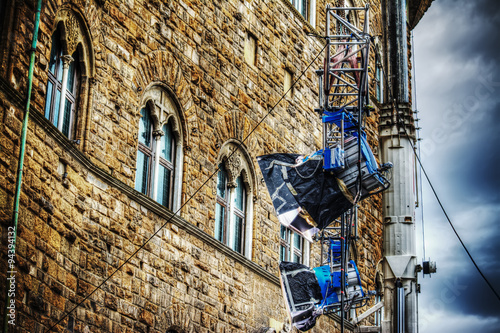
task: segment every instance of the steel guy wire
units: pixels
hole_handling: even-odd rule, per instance
[[[61,323],[64,319],[72,313],[86,301],[119,271],[141,250],[178,214],[200,191],[219,171],[220,167],[218,166],[217,168],[205,181],[186,201],[172,216],[168,218],[164,224],[156,231],[137,249],[117,268],[96,287],[95,287],[91,293],[84,297],[84,299],[74,306],[70,311],[66,313],[44,333],[50,332],[55,327]],[[293,88],[322,53],[328,44],[325,45],[312,60],[288,89],[274,105],[245,137],[241,140],[236,149],[229,154],[228,158],[230,158],[240,149],[243,144],[255,131],[274,110],[284,98]]]
[[[401,125],[405,132],[405,134],[412,148],[414,154],[436,199],[441,209],[452,229],[468,256],[479,273],[484,280],[500,302],[500,295],[495,289],[483,273],[477,264],[456,230],[439,197],[424,167],[412,141],[409,135],[399,113],[398,105],[397,101],[394,101],[391,88],[384,67],[381,62],[381,66],[386,84],[392,101],[396,110],[398,121],[398,125]],[[376,56],[378,59],[378,55],[376,52]]]
[[[421,213],[422,235],[423,258],[425,261],[426,255],[425,229],[424,212],[423,193],[422,170],[421,166],[418,171],[418,179],[420,195],[420,209]],[[418,105],[416,77],[416,72],[415,49],[413,30],[411,33],[411,44],[413,49],[412,52],[413,62],[412,66],[413,72],[413,85],[412,89],[414,93],[414,97],[415,97],[413,101],[415,106],[415,110],[417,117],[417,126],[418,124]],[[417,147],[419,158],[421,158],[421,153],[420,134],[417,130]]]

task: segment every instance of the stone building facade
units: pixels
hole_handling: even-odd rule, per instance
[[[131,332],[242,332],[289,331],[278,278],[278,262],[283,256],[300,260],[312,266],[319,265],[319,247],[281,231],[255,157],[276,152],[312,153],[321,147],[321,118],[312,110],[317,107],[318,91],[314,70],[322,66],[323,39],[313,36],[323,34],[325,1],[249,0],[214,1],[114,0],[43,0],[34,72],[31,110],[28,128],[16,253],[15,326],[9,325],[10,331],[21,332]],[[0,7],[0,175],[1,281],[6,281],[8,266],[6,257],[19,154],[21,126],[26,95],[30,48],[36,7],[34,0],[6,0]],[[381,196],[373,196],[360,204],[359,240],[353,254],[363,277],[363,288],[375,290],[382,251]],[[383,94],[374,69],[370,95],[375,109],[368,120],[369,141],[376,154],[378,143],[378,107]],[[381,2],[371,0],[371,28],[378,50],[383,53]],[[314,332],[333,332],[338,325],[335,316],[322,316]],[[4,309],[7,284],[0,283],[1,303]],[[351,4],[364,7],[364,1],[352,0]]]

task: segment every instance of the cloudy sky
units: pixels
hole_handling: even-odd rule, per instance
[[[459,234],[478,265],[495,289],[500,294],[500,31],[500,0],[436,0],[414,31],[414,45],[416,76],[416,98],[421,128],[421,153],[423,164],[446,210]],[[425,255],[437,263],[438,272],[431,277],[420,278],[422,289],[419,299],[420,332],[431,333],[500,332],[500,302],[486,284],[473,265],[449,225],[428,185],[423,179],[423,206],[425,226]],[[420,259],[423,254],[422,242],[421,215],[420,210],[417,214]]]

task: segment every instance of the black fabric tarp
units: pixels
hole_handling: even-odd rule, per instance
[[[323,229],[353,206],[348,189],[341,190],[336,176],[332,173],[323,170],[323,160],[311,159],[297,166],[296,159],[302,155],[292,154],[271,154],[258,157],[257,159],[279,220],[282,224],[299,232],[308,239],[316,232]]]
[[[322,299],[321,289],[317,279],[316,275],[312,269],[302,264],[291,262],[286,262],[282,261],[279,267],[282,275],[286,275],[287,284],[293,297],[293,303],[298,304],[305,303],[313,301],[315,303],[319,303]]]
[[[288,262],[281,262],[279,268],[280,268],[282,289],[287,303],[287,307],[290,315],[292,324],[299,330],[304,331],[311,329],[316,324],[316,318],[320,315],[316,311],[316,304],[319,304],[323,299],[320,286],[313,270],[306,266],[298,263]]]

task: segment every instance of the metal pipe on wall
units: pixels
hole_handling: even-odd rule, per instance
[[[11,252],[15,258],[16,250],[17,232],[19,213],[19,207],[23,172],[25,149],[28,123],[31,99],[32,85],[34,69],[36,48],[38,36],[42,0],[38,0],[36,8],[32,45],[30,51],[30,57],[28,77],[28,84],[26,104],[22,126],[20,148],[18,168],[14,200],[13,221],[13,242],[9,244],[9,255]],[[9,309],[8,308],[11,302],[16,300],[11,298],[11,293],[7,287],[7,291],[5,309],[4,323],[3,332],[6,333],[8,330]],[[9,269],[9,271],[14,271],[13,269]]]
[[[404,333],[405,321],[405,299],[404,286],[399,278],[396,283],[396,291],[395,304],[396,314],[394,322],[395,332],[398,333]]]

